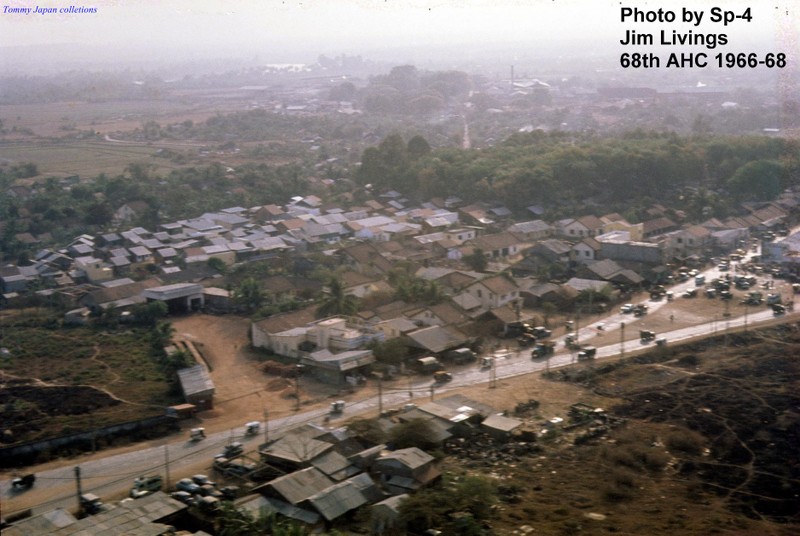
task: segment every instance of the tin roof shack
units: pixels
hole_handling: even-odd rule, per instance
[[[212,313],[228,313],[232,311],[231,292],[222,288],[210,287],[203,290],[204,304],[207,310]]]
[[[250,513],[256,518],[262,515],[276,513],[288,518],[301,522],[310,527],[315,527],[321,524],[321,517],[318,513],[305,509],[297,507],[291,504],[276,498],[259,495],[249,495],[236,502],[237,508]]]
[[[141,294],[149,301],[161,301],[166,303],[170,312],[175,312],[196,311],[202,309],[204,302],[204,297],[203,286],[199,284],[189,283],[176,283],[176,284],[160,286],[147,289]]]
[[[406,494],[393,496],[373,505],[370,510],[370,516],[371,534],[381,534],[400,529],[399,516],[399,504],[409,496]]]
[[[523,423],[520,420],[511,418],[498,414],[493,414],[484,419],[481,425],[481,430],[487,433],[496,440],[504,442],[510,441],[515,431],[519,430]]]
[[[333,449],[333,444],[317,439],[306,434],[290,433],[271,444],[261,448],[259,452],[262,461],[288,471],[309,467],[314,459],[325,454]]]
[[[277,478],[258,488],[259,492],[266,496],[281,500],[296,506],[329,487],[335,483],[314,467],[307,467],[307,468],[296,471]]]
[[[306,504],[318,512],[328,521],[332,521],[370,502],[365,492],[372,491],[373,496],[376,492],[381,499],[384,495],[380,493],[376,486],[369,476],[365,474],[361,474],[345,481],[330,486],[307,499]]]
[[[474,429],[486,416],[497,413],[495,409],[470,399],[462,395],[456,394],[423,404],[416,408],[411,409],[397,416],[398,421],[405,422],[415,419],[422,419],[427,421],[431,429],[430,441],[439,444],[443,444],[454,436],[469,436]]]
[[[198,411],[201,411],[213,409],[213,398],[215,387],[206,369],[201,364],[196,366],[178,370],[179,381],[183,392],[186,403],[195,405]]]
[[[301,357],[300,362],[315,378],[322,382],[335,385],[356,385],[362,382],[367,373],[367,368],[376,360],[371,350],[356,350],[333,353],[327,349],[323,349],[311,353],[307,356]]]
[[[123,534],[135,536],[156,536],[174,534],[175,530],[173,526],[178,519],[186,510],[187,506],[171,498],[163,492],[157,492],[136,501],[121,503],[115,508],[79,520],[62,509],[55,510],[27,518],[3,529],[3,536],[97,536],[111,534]]]
[[[411,447],[387,453],[376,460],[372,469],[377,476],[387,492],[394,495],[411,492],[436,481],[441,478],[441,473],[435,465],[433,456],[415,447]]]
[[[306,500],[318,494],[334,483],[314,467],[304,469],[286,474],[252,490],[264,496],[264,501],[258,501],[258,505],[268,511],[275,511],[286,517],[312,525],[320,522],[320,516]]]

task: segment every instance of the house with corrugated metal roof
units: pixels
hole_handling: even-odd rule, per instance
[[[199,411],[213,409],[213,397],[215,389],[214,385],[206,368],[202,365],[195,366],[178,370],[178,376],[182,391],[186,402],[195,405]]]
[[[372,470],[386,490],[392,494],[399,494],[411,492],[432,483],[441,477],[441,473],[435,465],[435,459],[429,454],[416,447],[412,447],[389,452],[375,460]]]
[[[174,534],[176,529],[173,525],[188,507],[160,491],[134,501],[122,502],[115,507],[94,515],[79,520],[62,508],[29,517],[4,528],[2,532],[4,536],[102,536],[114,534],[123,534],[127,536],[157,536]]]

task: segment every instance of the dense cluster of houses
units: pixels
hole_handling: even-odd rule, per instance
[[[312,529],[325,529],[339,523],[352,521],[356,511],[367,512],[358,518],[367,523],[370,534],[383,534],[400,527],[400,506],[404,498],[422,488],[439,482],[442,475],[439,464],[431,454],[417,447],[395,448],[384,443],[373,443],[348,428],[334,428],[308,424],[286,431],[259,446],[258,451],[239,455],[236,466],[249,468],[246,475],[231,477],[225,469],[232,460],[215,460],[216,477],[239,480],[244,476],[251,483],[234,498],[235,507],[256,517],[272,513],[294,520]],[[25,519],[6,528],[9,534],[37,535],[42,534],[94,534],[97,529],[140,534],[175,534],[176,529],[185,534],[208,534],[196,531],[197,527],[213,527],[218,510],[218,499],[204,501],[198,510],[189,510],[188,504],[159,491],[142,499],[128,500],[82,520],[61,509]],[[522,441],[533,443],[539,424],[499,414],[498,410],[460,395],[453,395],[419,405],[410,405],[380,417],[376,424],[389,438],[393,428],[412,422],[424,421],[428,444],[441,448],[478,437],[497,445]]]
[[[416,204],[392,190],[349,209],[328,203],[316,196],[295,197],[285,206],[232,207],[191,219],[165,223],[154,232],[140,227],[93,236],[81,235],[63,248],[39,250],[29,266],[5,265],[0,273],[3,303],[11,307],[33,293],[57,297],[76,307],[67,315],[67,321],[82,322],[92,313],[114,308],[121,311],[152,300],[165,301],[171,310],[230,310],[230,292],[214,285],[220,276],[210,258],[226,265],[276,259],[313,264],[311,250],[332,258],[345,293],[364,298],[374,294],[393,295],[387,276],[400,264],[411,270],[416,278],[436,284],[446,297],[435,305],[385,300],[353,317],[317,320],[314,306],[254,322],[251,331],[253,344],[302,364],[323,381],[342,385],[359,381],[374,359],[366,343],[400,337],[411,348],[425,354],[440,354],[520,319],[521,309],[547,303],[566,305],[585,289],[633,289],[650,282],[659,282],[668,272],[667,265],[718,255],[750,243],[751,234],[786,227],[798,203],[798,194],[787,192],[774,202],[743,206],[742,216],[690,225],[682,224],[682,212],[655,205],[649,208],[650,219],[632,225],[620,214],[589,215],[549,222],[539,219],[514,221],[508,208],[488,203],[468,204],[454,197]],[[269,302],[320,295],[322,282],[290,275],[274,275],[260,282]],[[788,239],[770,251],[786,263],[798,258]],[[482,250],[488,268],[478,273],[464,262]],[[147,207],[132,202],[117,211],[121,222]],[[530,207],[531,217],[541,210]]]

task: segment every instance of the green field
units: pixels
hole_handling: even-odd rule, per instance
[[[122,173],[127,165],[135,163],[152,165],[157,172],[170,170],[179,167],[162,158],[156,158],[152,156],[158,149],[154,147],[134,144],[83,141],[57,143],[47,142],[24,142],[0,144],[0,161],[11,163],[32,162],[36,164],[41,174],[54,173],[78,174],[82,179],[92,178],[102,173],[112,176]]]

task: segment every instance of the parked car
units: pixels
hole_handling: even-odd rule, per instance
[[[228,462],[221,470],[225,473],[229,475],[238,476],[244,476],[256,469],[256,464],[248,463]]]
[[[163,485],[163,480],[161,475],[149,475],[145,476],[141,476],[135,479],[129,494],[132,499],[141,498],[161,489]]]
[[[203,497],[207,497],[209,496],[218,498],[222,498],[223,494],[218,490],[214,484],[205,484],[200,486],[200,490],[198,494]]]
[[[195,500],[194,496],[190,493],[185,491],[175,491],[170,496],[174,499],[184,504],[191,506],[195,504]]]
[[[244,445],[240,442],[234,442],[225,446],[221,457],[232,458],[241,455],[244,451]]]
[[[196,474],[191,477],[191,479],[194,483],[200,486],[207,485],[205,484],[210,484],[214,485],[214,481],[213,483],[206,474]]]
[[[189,493],[194,494],[198,493],[201,487],[190,478],[183,478],[176,483],[176,489],[179,491],[185,491]]]

